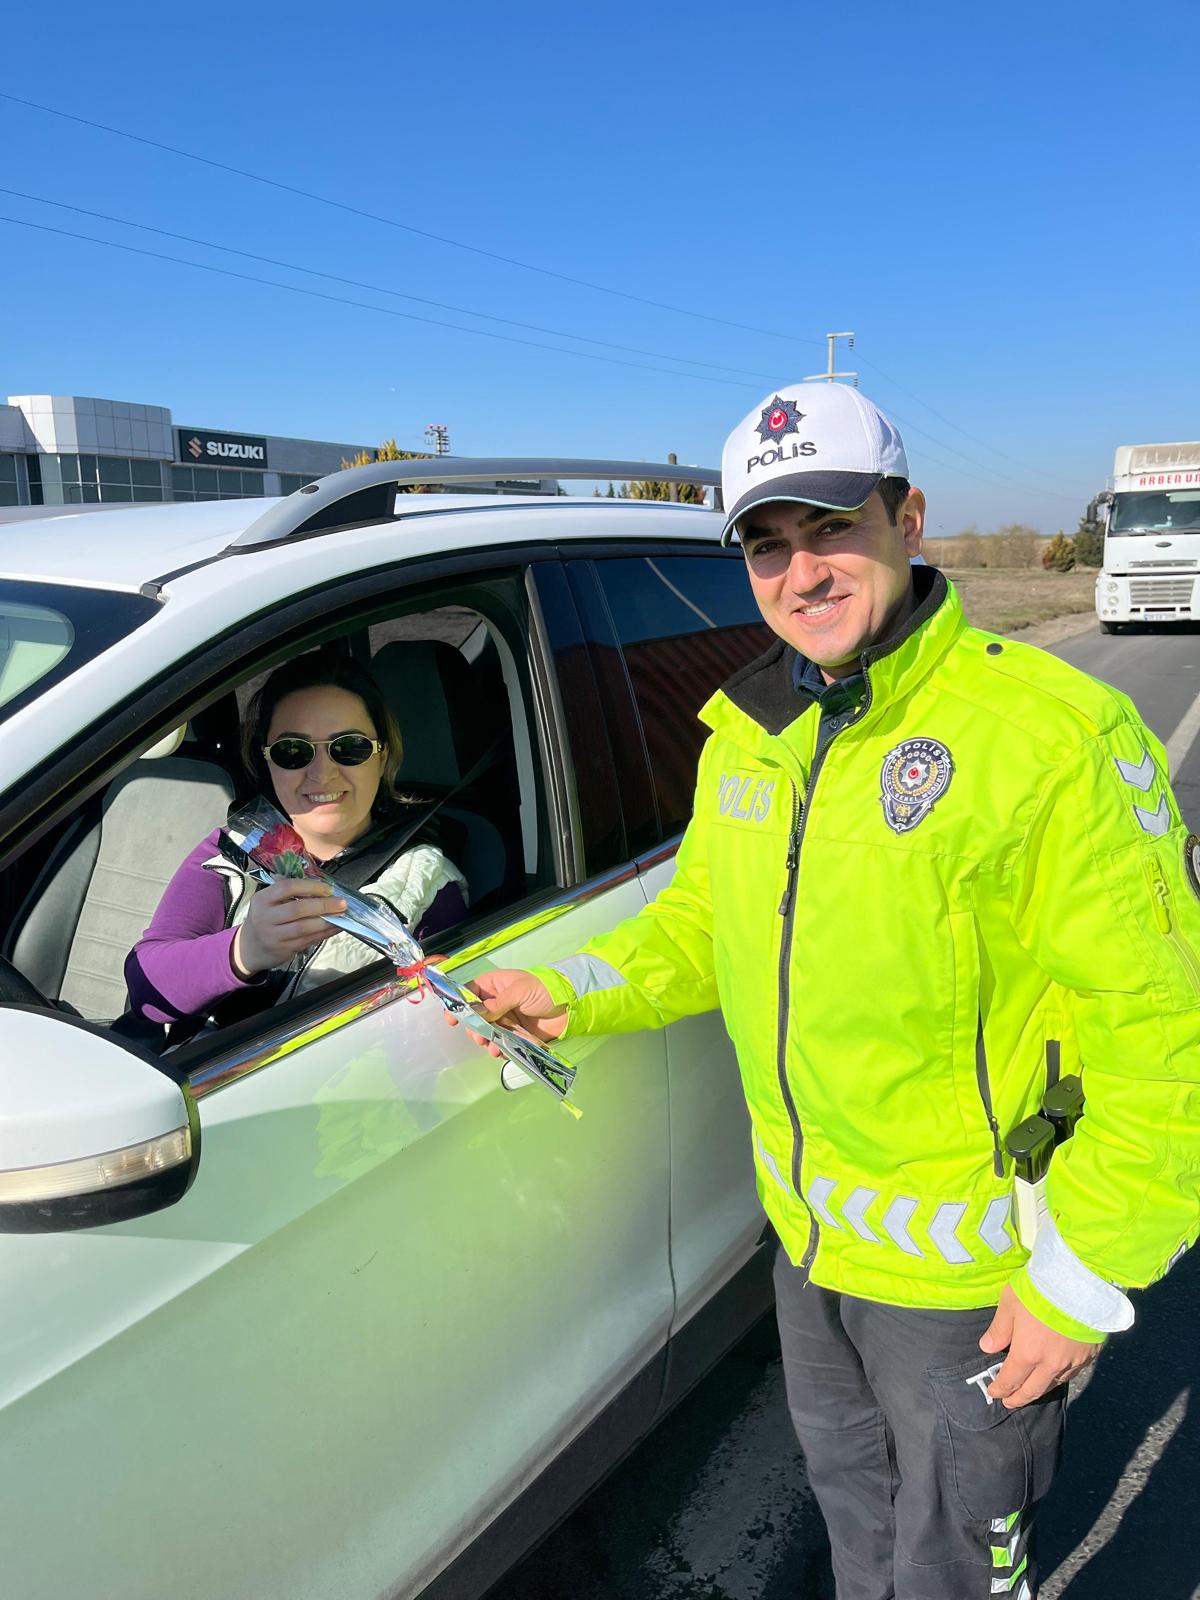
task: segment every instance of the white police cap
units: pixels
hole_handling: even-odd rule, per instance
[[[727,514],[721,542],[728,543],[740,517],[756,503],[783,500],[845,510],[860,508],[884,477],[908,478],[908,468],[902,440],[892,423],[857,390],[837,383],[818,382],[787,385],[754,408],[728,437],[722,456],[722,492]]]

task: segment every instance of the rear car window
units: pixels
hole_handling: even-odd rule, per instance
[[[701,707],[730,676],[768,648],[773,639],[754,601],[740,556],[714,554],[601,559],[595,564],[621,645],[642,724],[654,784],[660,840],[681,832],[691,815],[698,759],[708,730],[696,717]]]
[[[0,579],[0,720],[8,717],[154,615],[160,603],[141,595],[73,586]]]
[[[10,602],[0,608],[0,706],[12,699],[59,664],[69,652],[74,641],[74,628],[68,617],[50,608]]]

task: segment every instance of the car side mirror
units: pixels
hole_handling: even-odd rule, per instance
[[[185,1194],[194,1177],[200,1154],[199,1120],[194,1098],[159,1066],[124,1043],[57,1013],[0,1007],[0,1233],[59,1232],[130,1220],[172,1205]]]

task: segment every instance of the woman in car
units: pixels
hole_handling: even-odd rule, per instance
[[[273,672],[250,702],[242,736],[244,762],[263,793],[289,817],[310,855],[349,888],[384,899],[422,941],[463,919],[467,902],[467,882],[437,845],[432,824],[413,830],[422,803],[396,794],[395,779],[402,758],[401,732],[376,683],[366,670],[344,657],[318,652],[293,659]],[[166,890],[150,925],[125,962],[131,1011],[152,1023],[229,1022],[378,958],[373,949],[327,922],[321,913],[346,909],[324,883],[295,879],[261,888],[218,854],[215,829],[185,858]]]

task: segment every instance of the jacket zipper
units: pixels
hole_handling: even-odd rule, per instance
[[[787,874],[784,894],[778,909],[784,923],[781,935],[778,977],[777,1052],[777,1076],[793,1132],[791,1175],[794,1189],[809,1216],[809,1234],[799,1268],[804,1271],[811,1265],[820,1238],[817,1218],[802,1193],[801,1178],[804,1138],[787,1073],[786,1057],[790,1001],[790,957],[794,927],[795,898],[800,852],[818,774],[836,734],[832,734],[825,741],[814,760],[802,803],[794,780],[792,784],[793,807],[786,862]],[[868,675],[863,703],[857,715],[843,726],[859,720],[870,705],[871,689]]]
[[[996,1176],[1003,1179],[1005,1172],[998,1121],[994,1113],[984,1036],[982,1012],[978,1017],[976,1045],[976,1074],[978,1089],[992,1137],[993,1145],[993,1168]]]
[[[1200,962],[1188,942],[1175,931],[1170,912],[1170,890],[1156,858],[1152,856],[1147,858],[1146,867],[1153,897],[1155,916],[1158,927],[1175,950],[1188,973],[1194,988],[1200,993]]]

